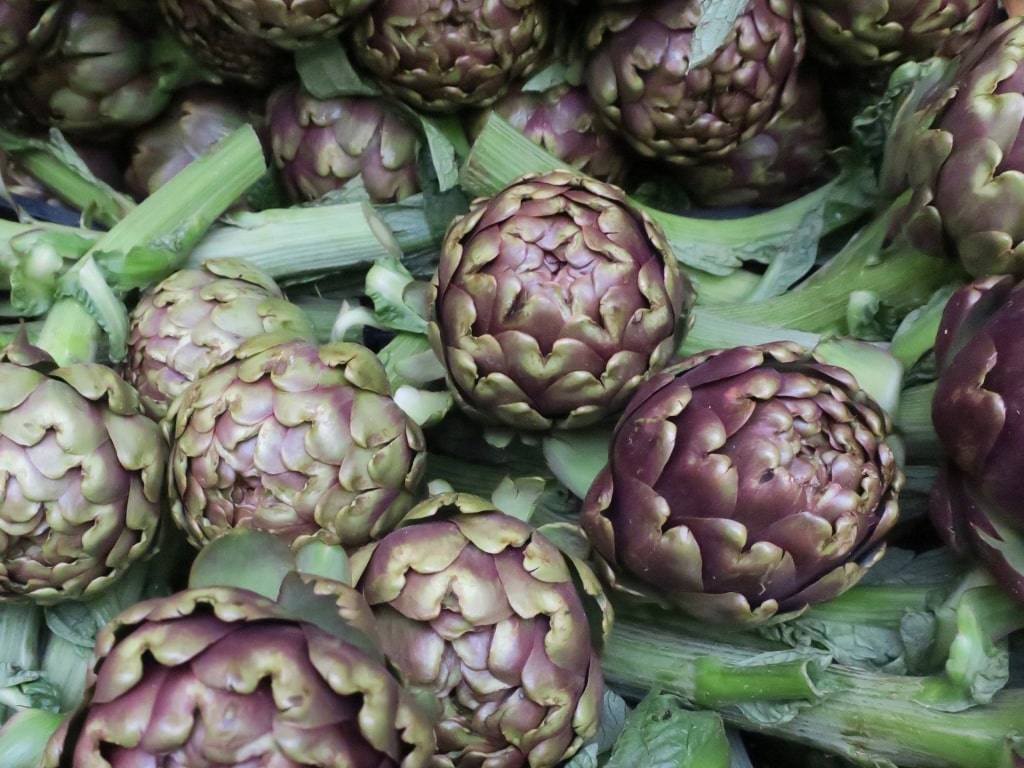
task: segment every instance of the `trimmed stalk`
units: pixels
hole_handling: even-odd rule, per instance
[[[1024,690],[1009,689],[998,692],[989,703],[953,713],[932,709],[918,702],[932,678],[872,673],[830,664],[805,688],[803,697],[793,697],[790,677],[781,675],[778,689],[770,686],[770,677],[762,677],[762,701],[773,699],[791,704],[786,717],[759,717],[756,711],[719,699],[715,707],[727,722],[739,728],[776,736],[863,763],[882,765],[897,764],[906,768],[1007,768],[1024,758]],[[699,667],[708,656],[729,668],[757,666],[763,658],[771,668],[771,653],[785,648],[745,633],[719,631],[672,613],[625,605],[616,605],[616,622],[602,657],[602,667],[610,686],[626,696],[642,696],[652,687],[674,693],[696,707],[707,692],[697,687]]]
[[[939,442],[931,417],[932,405],[937,382],[932,381],[903,389],[901,396],[901,407],[895,423],[897,431],[903,439],[907,455],[909,461],[921,463],[926,462],[936,462],[944,457],[944,452]]]

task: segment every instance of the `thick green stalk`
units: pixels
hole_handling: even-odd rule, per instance
[[[227,257],[245,259],[282,283],[310,280],[343,269],[366,269],[377,260],[400,253],[400,244],[368,203],[359,203],[275,209],[233,214],[208,232],[192,251],[188,260],[189,265],[195,266],[210,258]]]
[[[1024,761],[1024,690],[1009,689],[998,692],[990,703],[955,712],[938,711],[918,702],[932,679],[872,673],[830,664],[818,674],[806,696],[799,700],[788,691],[789,679],[780,677],[780,689],[764,688],[764,700],[789,698],[792,705],[785,717],[759,717],[758,710],[719,701],[715,707],[731,725],[776,736],[869,765],[898,765],[904,768],[1009,768]],[[710,656],[718,664],[741,668],[757,664],[767,654],[784,648],[745,632],[718,630],[676,614],[623,604],[616,606],[616,622],[601,661],[608,685],[626,696],[643,696],[649,689],[658,688],[679,695],[696,707],[705,692],[697,687],[699,666]]]
[[[905,388],[901,395],[901,407],[896,419],[896,429],[903,439],[908,462],[928,463],[935,463],[944,457],[944,452],[936,434],[931,416],[932,404],[937,383],[933,381]]]

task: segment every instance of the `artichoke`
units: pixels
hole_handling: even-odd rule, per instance
[[[810,70],[789,80],[784,88],[778,108],[763,130],[754,136],[741,142],[721,157],[700,161],[685,170],[679,180],[692,200],[703,207],[740,206],[777,206],[798,197],[815,184],[825,181],[829,168],[826,156],[829,145],[829,125],[822,105],[820,83]]]
[[[235,351],[234,359],[196,380],[174,401],[166,420],[173,437],[169,465],[173,517],[196,548],[237,526],[272,532],[294,543],[317,534],[345,547],[361,545],[388,532],[415,502],[426,456],[422,431],[394,402],[384,366],[367,347],[341,341],[320,346],[315,342],[267,334],[244,341]]]
[[[889,442],[891,420],[846,370],[823,363],[793,343],[777,343],[700,353],[671,366],[641,386],[614,429],[607,462],[585,496],[580,522],[594,547],[601,575],[608,584],[722,624],[751,624],[798,613],[851,587],[884,552],[884,537],[896,522],[903,475]]]
[[[449,388],[460,407],[479,420],[530,430],[587,426],[619,411],[646,376],[664,366],[688,329],[696,290],[680,268],[660,228],[644,212],[631,205],[620,188],[563,170],[520,178],[493,197],[475,200],[468,212],[450,224],[432,285],[432,315],[427,331],[434,352],[444,364]]]
[[[801,4],[809,35],[809,51],[818,58],[830,63],[869,66],[898,63],[908,60],[920,60],[935,56],[952,57],[968,49],[994,20],[998,7],[998,0],[881,0],[804,0]]]
[[[640,155],[686,166],[699,158],[719,156],[763,129],[777,109],[783,89],[804,56],[804,35],[796,0],[750,0],[725,39],[706,60],[691,66],[695,38],[704,3],[694,0],[659,0],[601,9],[586,31],[585,82],[601,114]]]
[[[602,633],[610,628],[610,616],[595,578],[583,563],[567,557],[536,528],[497,510],[484,499],[462,494],[438,494],[413,508],[398,529],[353,554],[351,563],[354,582],[374,611],[382,649],[407,686],[438,704],[436,768],[467,766],[548,768],[570,757],[598,728],[604,687],[597,653],[604,636],[592,637],[587,606],[603,617]],[[577,579],[586,591],[577,593]]]
[[[213,4],[207,0],[158,0],[159,11],[173,34],[200,62],[227,80],[256,88],[269,88],[279,80],[281,72],[290,72],[293,68],[293,58],[284,50],[263,38],[242,31],[235,25],[229,23]]]
[[[417,156],[420,146],[420,135],[395,106],[383,98],[367,96],[344,96],[328,99],[318,99],[304,90],[298,82],[279,86],[270,94],[267,106],[273,157],[286,190],[294,201],[314,200],[343,187],[358,176],[370,200],[375,203],[397,202],[420,190]]]
[[[290,49],[300,48],[337,35],[345,24],[372,5],[377,0],[193,0],[192,5],[201,6],[203,14],[215,19],[225,28],[236,32],[239,36],[257,39],[279,48]],[[174,0],[165,3],[168,8],[175,7]],[[184,7],[187,3],[182,2],[178,7]]]
[[[130,163],[124,174],[127,188],[140,199],[146,197],[165,183],[187,165],[210,149],[216,142],[244,124],[249,124],[262,133],[266,132],[262,98],[256,101],[236,92],[230,92],[226,89],[203,84],[183,89],[175,98],[172,104],[157,118],[135,133],[130,140]]]
[[[67,133],[109,137],[111,131],[134,129],[155,118],[170,102],[174,91],[184,85],[202,81],[207,75],[188,54],[163,30],[152,35],[138,30],[129,19],[95,0],[72,0],[51,44],[24,74],[11,84],[8,92],[14,104],[38,123],[58,128]]]
[[[315,335],[311,323],[301,309],[288,301],[274,281],[258,269],[240,260],[223,258],[205,261],[200,268],[180,270],[147,291],[132,310],[125,377],[138,391],[143,408],[153,419],[162,420],[175,399],[192,383],[233,358],[237,349],[246,339],[266,333],[292,333],[295,337],[312,340]]]
[[[41,603],[94,596],[107,587],[130,565],[151,552],[160,527],[168,446],[157,424],[142,414],[137,393],[112,370],[96,363],[79,363],[58,367],[44,351],[18,343],[0,353],[0,379],[3,383],[0,405],[0,445],[4,454],[0,483],[0,599],[27,597]]]
[[[603,123],[586,88],[581,85],[562,82],[542,90],[525,90],[521,87],[512,89],[492,104],[491,109],[534,142],[562,161],[585,174],[600,180],[618,184],[623,181],[631,163],[632,156],[616,134]],[[469,132],[472,140],[481,129],[489,112],[482,112],[469,121]]]
[[[926,79],[901,107],[890,133],[883,170],[883,182],[887,191],[895,195],[910,190],[912,197],[901,217],[902,231],[917,248],[931,255],[957,258],[972,276],[999,274],[1024,275],[1024,143],[1021,139],[1024,113],[1024,17],[1014,17],[991,29],[940,77]]]
[[[212,766],[394,766],[398,768],[426,768],[435,749],[431,725],[378,657],[356,643],[286,614],[272,601],[245,589],[207,586],[137,603],[120,614],[98,635],[88,675],[85,699],[50,739],[43,762],[44,768],[70,768],[74,766],[178,766],[185,768]]]
[[[550,36],[550,10],[545,0],[461,0],[379,0],[350,26],[346,47],[353,59],[381,88],[422,111],[450,113],[472,106],[486,106],[503,94],[510,86],[529,75],[539,65]]]
[[[56,33],[67,5],[66,0],[0,0],[0,82],[11,82],[20,77],[31,64]]]
[[[959,288],[945,306],[935,344],[935,357],[939,372],[932,407],[932,422],[946,457],[930,496],[930,512],[935,527],[952,550],[983,563],[1003,588],[1017,600],[1024,603],[1024,518],[1020,503],[1024,462],[1016,443],[1016,430],[1024,425],[1024,383],[1019,374],[1020,361],[1024,359],[1024,336],[1021,332],[1023,285],[1011,276],[986,276]]]

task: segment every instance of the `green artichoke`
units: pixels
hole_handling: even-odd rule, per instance
[[[595,577],[581,562],[566,557],[539,529],[497,510],[485,499],[461,494],[434,495],[411,510],[399,528],[374,543],[353,553],[351,563],[354,582],[373,610],[384,653],[407,686],[423,694],[421,699],[438,702],[436,768],[468,766],[549,768],[572,756],[596,731],[600,719],[603,684],[597,652],[605,636],[593,637],[588,622],[587,604],[602,617],[601,632],[608,632],[611,617]],[[577,580],[586,591],[577,592]]]
[[[124,174],[127,188],[140,199],[146,197],[165,183],[187,165],[207,151],[218,141],[243,125],[250,124],[262,134],[266,133],[262,97],[257,100],[224,88],[203,84],[183,89],[177,94],[173,102],[154,120],[133,134],[130,141],[130,162]]]
[[[930,510],[934,526],[951,549],[984,564],[992,573],[997,583],[1016,599],[1024,604],[1024,516],[1020,504],[1024,464],[1016,441],[1024,410],[1024,383],[1019,374],[1020,361],[1024,359],[1024,334],[1020,333],[1024,315],[1021,303],[1024,286],[1011,276],[986,276],[959,288],[946,304],[936,338],[935,357],[939,372],[932,404],[932,422],[946,457],[931,493]]]
[[[201,63],[229,81],[257,88],[268,88],[279,81],[282,72],[290,72],[293,68],[292,57],[283,49],[262,38],[240,30],[237,25],[230,24],[213,3],[206,0],[157,0],[161,15],[174,35]]]
[[[109,138],[111,133],[135,128],[155,118],[170,102],[174,91],[187,84],[202,81],[206,75],[192,58],[163,30],[152,35],[135,29],[130,20],[96,0],[71,0],[53,41],[25,73],[10,85],[8,92],[14,105],[39,123],[73,134],[87,134]]]
[[[346,39],[349,55],[381,88],[422,111],[447,113],[490,104],[513,84],[529,75],[540,63],[550,35],[550,8],[541,0],[465,0],[455,3],[445,0],[377,0],[369,10],[353,22]]]
[[[422,431],[394,402],[384,366],[368,348],[352,343],[340,342],[319,346],[314,342],[269,334],[244,341],[235,351],[234,359],[193,382],[175,401],[166,417],[172,440],[169,471],[174,518],[196,548],[237,526],[273,532],[293,542],[314,535],[324,535],[346,547],[361,545],[388,532],[416,500],[426,457]]]
[[[699,161],[685,170],[678,180],[691,199],[702,207],[741,206],[776,206],[792,200],[828,178],[830,169],[826,155],[830,142],[829,125],[822,105],[820,84],[812,71],[808,70],[790,79],[783,90],[777,111],[758,134],[741,142],[721,157]]]
[[[993,28],[952,65],[944,78],[922,81],[919,97],[908,98],[898,113],[889,137],[882,177],[886,190],[895,195],[911,189],[912,198],[901,218],[903,231],[914,245],[930,255],[956,257],[971,275],[1005,274],[1024,275],[1024,133],[1024,17],[1014,17]]]
[[[21,344],[9,347],[0,354],[0,392],[0,445],[4,454],[0,484],[0,599],[27,597],[42,603],[92,596],[102,591],[133,563],[148,554],[156,541],[162,515],[168,447],[158,424],[142,414],[137,393],[111,369],[95,363],[81,363],[58,367],[44,351]]]
[[[302,309],[288,301],[274,281],[258,269],[240,260],[223,258],[205,261],[200,268],[180,270],[145,292],[131,312],[127,359],[124,376],[137,390],[145,412],[158,421],[164,418],[174,400],[192,383],[233,358],[237,349],[246,339],[266,333],[289,333],[298,338],[315,339],[314,329]]]
[[[660,228],[645,213],[631,205],[620,188],[563,170],[520,178],[493,197],[476,199],[467,213],[450,224],[433,281],[428,335],[435,353],[444,364],[449,387],[458,405],[479,420],[530,430],[587,426],[619,411],[643,380],[666,364],[689,326],[696,291],[677,261]]]
[[[225,586],[189,590],[135,604],[118,615],[98,636],[88,676],[85,699],[48,741],[43,768],[67,768],[85,766],[178,766],[186,768],[213,766],[393,766],[397,768],[426,768],[435,749],[431,725],[379,658],[355,643],[285,614],[274,602],[247,590]]]
[[[471,140],[480,131],[490,111],[494,111],[529,138],[554,156],[585,174],[600,180],[618,184],[623,181],[632,161],[632,154],[600,118],[593,101],[585,87],[564,82],[542,90],[512,89],[492,104],[490,110],[476,115],[469,122],[469,131]]]
[[[66,0],[0,0],[0,82],[10,82],[19,78],[32,63],[56,33],[67,5]]]
[[[801,4],[809,35],[809,51],[817,57],[830,63],[869,66],[898,63],[908,60],[920,60],[935,56],[954,56],[970,48],[995,18],[999,0],[852,0],[803,0]]]
[[[397,202],[420,190],[417,156],[420,148],[420,134],[394,105],[381,97],[345,96],[320,100],[303,89],[299,83],[289,83],[274,90],[268,98],[267,108],[273,157],[286,190],[294,201],[314,200],[343,187],[358,176],[370,200],[375,203]]]
[[[890,444],[891,420],[846,370],[822,363],[794,343],[779,343],[701,353],[671,366],[641,386],[614,429],[607,463],[586,493],[580,522],[594,547],[606,583],[719,623],[751,624],[799,612],[850,588],[884,552],[884,537],[896,521],[903,474]]]
[[[804,56],[804,33],[796,0],[751,0],[736,20],[729,35],[705,62],[689,65],[704,3],[694,0],[659,0],[602,8],[586,31],[585,82],[600,112],[638,154],[685,166],[700,158],[719,156],[763,129],[777,109],[783,89]]]

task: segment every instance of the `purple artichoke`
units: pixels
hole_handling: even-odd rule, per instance
[[[169,462],[173,517],[196,548],[238,526],[273,532],[290,541],[321,534],[344,546],[358,546],[386,534],[415,502],[426,464],[423,432],[394,402],[384,366],[368,348],[343,341],[327,345],[268,333],[245,341],[236,349],[234,358],[195,381],[176,399],[166,418],[173,440]]]
[[[470,121],[469,131],[471,139],[477,134],[490,111],[494,111],[538,145],[560,160],[587,175],[611,183],[621,183],[630,167],[632,154],[619,138],[600,118],[589,92],[581,85],[561,83],[541,91],[529,91],[518,88],[511,90],[493,103],[488,111],[480,114]]]
[[[85,699],[50,739],[42,765],[47,768],[170,766],[196,768],[211,766],[386,766],[396,768],[427,768],[435,749],[431,724],[377,656],[311,623],[292,618],[271,601],[245,589],[209,587],[140,602],[120,613],[98,636],[88,676]]]
[[[931,493],[931,516],[936,529],[954,551],[983,563],[1014,598],[1024,603],[1024,514],[1020,505],[1024,464],[1015,436],[1018,429],[1024,430],[1024,383],[1019,370],[1024,357],[1024,335],[1019,331],[1024,317],[1024,284],[1009,276],[983,277],[958,289],[946,305],[936,339],[935,356],[939,371],[932,409],[933,425],[947,457]]]
[[[824,364],[795,344],[780,343],[701,353],[667,368],[640,387],[614,429],[608,461],[586,495],[580,521],[595,549],[603,578],[610,584],[720,623],[757,623],[773,617],[798,613],[851,587],[882,554],[884,537],[896,521],[903,474],[887,441],[892,427],[888,415],[860,389],[847,370]]]
[[[547,45],[551,26],[549,6],[542,0],[461,0],[377,0],[373,7],[352,24],[347,40],[350,55],[382,88],[418,109],[430,112],[451,112],[490,104],[516,82],[530,74],[539,63]]]
[[[247,339],[266,333],[290,333],[299,338],[314,339],[314,332],[309,320],[298,306],[289,302],[274,281],[259,270],[240,260],[222,258],[207,261],[199,268],[179,270],[145,292],[131,312],[127,362],[124,377],[138,389],[144,410],[156,420],[163,419],[174,401],[190,384],[233,358],[238,347]]]
[[[446,367],[449,386],[458,405],[478,419],[528,430],[586,426],[618,412],[644,379],[667,363],[689,325],[695,293],[659,227],[643,212],[632,206],[619,188],[566,171],[555,172],[524,177],[492,197],[475,201],[468,213],[450,224],[433,284],[433,315],[427,330],[433,348]]]
[[[605,637],[592,637],[585,598],[599,615],[605,605],[597,580],[584,564],[564,555],[539,529],[497,510],[485,499],[461,494],[443,494],[429,498],[411,510],[399,528],[352,555],[353,582],[373,609],[384,652],[407,686],[423,694],[420,699],[438,702],[437,732],[438,748],[434,768],[485,766],[492,768],[551,768],[574,754],[599,726],[603,686],[597,651]],[[601,633],[609,630],[610,613],[605,613]]]
[[[690,66],[693,40],[704,5],[696,0],[659,0],[602,8],[589,27],[586,40],[585,82],[600,112],[639,154],[677,164],[689,164],[700,158],[720,156],[740,142],[760,132],[775,113],[784,88],[804,56],[804,34],[796,0],[751,0],[737,19],[731,33],[706,61]]]
[[[998,0],[931,0],[925,3],[918,0],[802,0],[802,9],[809,33],[809,49],[815,56],[828,62],[867,66],[899,63],[908,60],[920,60],[935,56],[952,57],[969,49],[994,20],[999,5]]]
[[[279,87],[269,96],[267,109],[274,162],[281,172],[282,183],[294,201],[314,200],[341,188],[358,176],[373,203],[396,202],[420,190],[417,156],[421,144],[419,133],[393,104],[381,97],[349,96],[318,100],[295,82]]]
[[[66,0],[0,0],[0,82],[10,82],[21,76],[55,35],[67,6]]]

